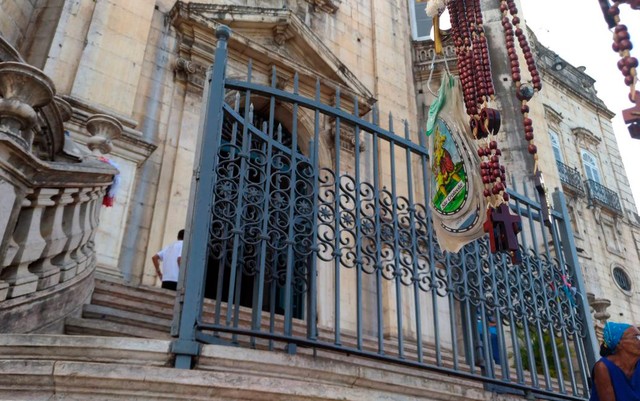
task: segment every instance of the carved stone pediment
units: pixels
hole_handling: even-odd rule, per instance
[[[215,45],[214,29],[220,24],[228,25],[233,31],[228,45],[231,59],[237,62],[236,67],[246,69],[249,60],[253,60],[254,81],[260,81],[260,73],[268,84],[271,77],[271,68],[275,66],[278,73],[278,79],[298,73],[300,94],[314,98],[317,78],[321,81],[322,89],[321,100],[326,100],[335,93],[335,88],[340,86],[346,110],[354,98],[358,98],[360,115],[368,113],[375,100],[372,93],[304,22],[301,18],[287,8],[254,7],[224,4],[185,3],[178,0],[169,14],[170,21],[180,34],[179,55],[185,61],[175,65],[184,70],[190,62],[206,66],[212,64]],[[337,1],[325,1],[312,3],[337,4]],[[241,72],[232,70],[229,74],[235,76]],[[291,83],[281,82],[291,89]]]
[[[579,144],[590,145],[597,147],[600,143],[602,139],[587,129],[582,127],[572,128],[572,132],[575,136]]]
[[[551,125],[559,126],[564,118],[562,114],[554,109],[550,105],[544,104],[545,116],[549,123],[553,124]]]

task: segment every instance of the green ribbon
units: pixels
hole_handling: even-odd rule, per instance
[[[449,74],[444,74],[441,85],[436,98],[429,108],[428,114],[428,118],[426,126],[426,137],[430,136],[433,132],[438,114],[445,104],[446,100],[446,93],[453,87],[454,83],[454,77]]]

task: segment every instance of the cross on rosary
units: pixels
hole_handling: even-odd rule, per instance
[[[522,260],[519,250],[517,236],[522,229],[520,216],[512,214],[508,205],[504,203],[495,208],[489,208],[487,211],[487,219],[483,225],[484,231],[488,233],[491,251],[493,253],[500,251],[508,251],[511,255],[513,264],[520,264]]]
[[[636,139],[640,139],[640,96],[636,96],[635,103],[635,107],[629,109],[623,110],[622,115],[625,123],[628,124],[628,129],[630,134],[632,138]]]

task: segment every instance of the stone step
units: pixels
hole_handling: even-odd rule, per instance
[[[154,339],[170,339],[169,332],[134,326],[127,324],[112,322],[101,319],[73,318],[70,317],[65,319],[65,334],[74,335],[88,335],[114,337],[130,337]]]
[[[132,326],[145,328],[165,332],[169,332],[171,324],[171,320],[142,314],[120,309],[97,305],[89,304],[83,306],[82,318],[109,321]]]
[[[127,322],[122,317],[122,312],[134,313],[130,316],[146,316],[152,319],[158,319],[168,323],[164,330],[168,332],[173,315],[173,306],[175,292],[168,290],[146,286],[134,287],[113,281],[96,280],[96,289],[92,301],[92,305],[107,307],[115,311],[122,311],[107,319],[129,324],[133,326],[146,327],[139,319],[134,318]],[[203,321],[208,322],[214,322],[215,300],[205,299]],[[240,306],[238,326],[248,328],[251,324],[251,309]],[[399,355],[397,339],[384,339],[385,355]],[[363,340],[363,349],[370,352],[377,352],[378,343],[376,337],[364,335]],[[320,341],[331,343],[334,341],[334,334],[331,329],[318,327],[318,337]],[[417,345],[409,339],[404,341],[404,353],[406,358],[413,359],[417,352]],[[306,337],[306,323],[301,320],[295,320],[292,329],[294,335],[298,337]],[[357,340],[354,334],[343,333],[341,337],[341,344],[348,347],[357,348]],[[282,334],[284,327],[284,320],[282,315],[274,315],[274,331]],[[424,344],[423,349],[424,357],[435,360],[435,350],[432,344]],[[448,365],[453,364],[453,357],[450,352],[441,352],[442,362]],[[262,329],[265,331],[269,330],[269,316],[268,312],[263,312],[262,323]],[[221,307],[221,322],[225,320],[227,308],[225,302]]]

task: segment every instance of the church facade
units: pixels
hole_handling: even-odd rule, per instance
[[[455,54],[446,41],[443,55],[436,55],[422,3],[411,0],[236,0],[225,1],[123,0],[28,0],[7,0],[0,5],[0,35],[29,64],[43,71],[54,83],[56,92],[70,107],[70,117],[63,125],[69,136],[80,147],[94,148],[90,115],[108,115],[121,130],[108,157],[118,169],[120,183],[113,207],[101,208],[94,238],[97,274],[137,286],[160,286],[150,258],[171,241],[187,223],[194,165],[199,156],[198,135],[203,125],[203,106],[208,87],[207,77],[218,41],[215,31],[221,24],[230,27],[226,76],[301,94],[371,121],[377,112],[400,132],[407,128],[407,137],[419,143],[441,74],[447,68],[455,71]],[[571,66],[529,34],[543,80],[543,89],[530,103],[542,169],[550,192],[559,187],[567,197],[577,254],[585,281],[584,288],[599,325],[610,314],[614,320],[637,321],[640,316],[640,293],[636,287],[640,279],[640,220],[611,125],[614,114],[598,97],[592,80],[581,67]],[[269,97],[254,97],[250,106],[254,117],[263,123],[272,115],[287,135],[298,131],[300,155],[309,155],[315,129],[319,136],[318,164],[353,171],[357,154],[364,153],[371,143],[359,143],[357,130],[342,129],[335,119],[323,119],[316,128],[312,114],[300,112],[298,125],[292,123],[292,105],[278,103],[270,113]],[[517,142],[509,138],[505,160],[509,176],[517,191],[524,191],[530,176]],[[411,175],[382,166],[374,173],[370,165],[365,178],[408,185]],[[329,312],[318,314],[319,322],[330,326],[336,317]],[[246,99],[229,95],[225,102],[231,105]],[[356,327],[356,318],[348,315],[346,325]],[[442,305],[443,312],[450,313],[458,306]],[[545,248],[544,239],[531,246]],[[342,135],[338,151],[335,137]],[[351,295],[341,302],[354,302]],[[237,106],[239,114],[247,108]]]

